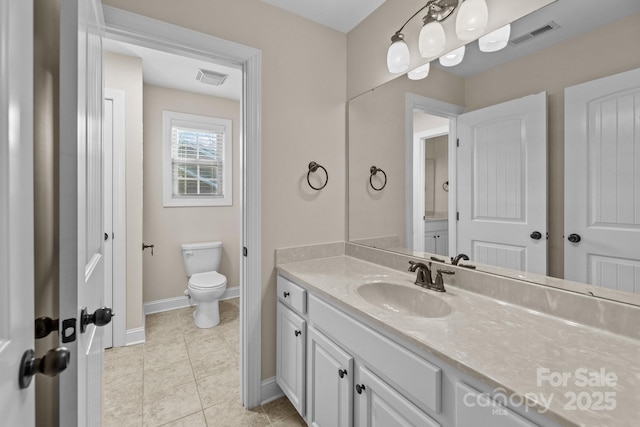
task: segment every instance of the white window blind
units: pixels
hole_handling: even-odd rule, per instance
[[[172,160],[173,197],[224,197],[224,166],[225,135],[223,126],[213,130],[202,130],[182,127],[172,126],[171,156]]]
[[[166,111],[163,114],[164,129],[163,133],[164,149],[163,205],[168,207],[175,206],[230,206],[232,202],[232,122],[226,119]]]

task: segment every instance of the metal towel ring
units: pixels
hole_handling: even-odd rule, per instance
[[[315,162],[315,161],[311,161],[308,166],[309,170],[307,174],[307,181],[310,187],[313,189],[318,191],[323,189],[327,184],[328,182],[328,173],[326,169],[321,165]],[[310,175],[312,172],[316,172],[318,168],[320,168],[324,171],[326,176],[325,183],[321,186],[319,188],[312,185],[310,181]]]
[[[450,191],[449,190],[449,182],[448,180],[446,181],[442,184],[442,189],[446,192]]]
[[[370,171],[370,184],[372,188],[376,191],[380,191],[385,188],[385,187],[387,183],[387,178],[386,174],[382,169],[375,166],[371,166]],[[373,176],[377,174],[377,172],[381,172],[384,176],[384,182],[382,186],[378,188],[375,187],[372,181]]]

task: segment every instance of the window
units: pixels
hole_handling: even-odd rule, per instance
[[[164,111],[163,116],[164,160],[163,206],[232,206],[232,121],[227,119]]]

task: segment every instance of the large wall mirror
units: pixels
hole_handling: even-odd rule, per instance
[[[562,287],[628,303],[640,304],[640,44],[640,2],[633,0],[613,0],[604,7],[601,1],[559,0],[512,23],[511,42],[502,52],[480,53],[476,41],[468,44],[462,64],[447,68],[433,60],[429,76],[417,82],[401,76],[348,101],[348,239],[355,243],[447,262],[458,253],[466,253],[471,260],[460,262],[485,271]],[[576,283],[554,280],[559,277]]]

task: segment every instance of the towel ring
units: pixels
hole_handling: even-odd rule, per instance
[[[382,169],[375,166],[371,166],[370,171],[370,184],[372,188],[376,191],[380,191],[385,188],[385,187],[387,183],[387,178],[386,174]],[[374,185],[372,181],[373,176],[377,174],[379,172],[381,172],[384,176],[384,182],[381,187],[377,188]]]
[[[318,191],[321,190],[327,185],[328,181],[328,173],[326,169],[321,165],[313,161],[309,163],[308,167],[309,169],[307,175],[307,181],[310,187],[313,189]],[[312,172],[316,172],[320,167],[324,172],[326,176],[326,177],[325,181],[323,185],[319,187],[315,187],[311,184],[310,179],[310,175]]]
[[[446,192],[450,191],[449,190],[449,182],[448,180],[446,181],[442,184],[442,189]]]

